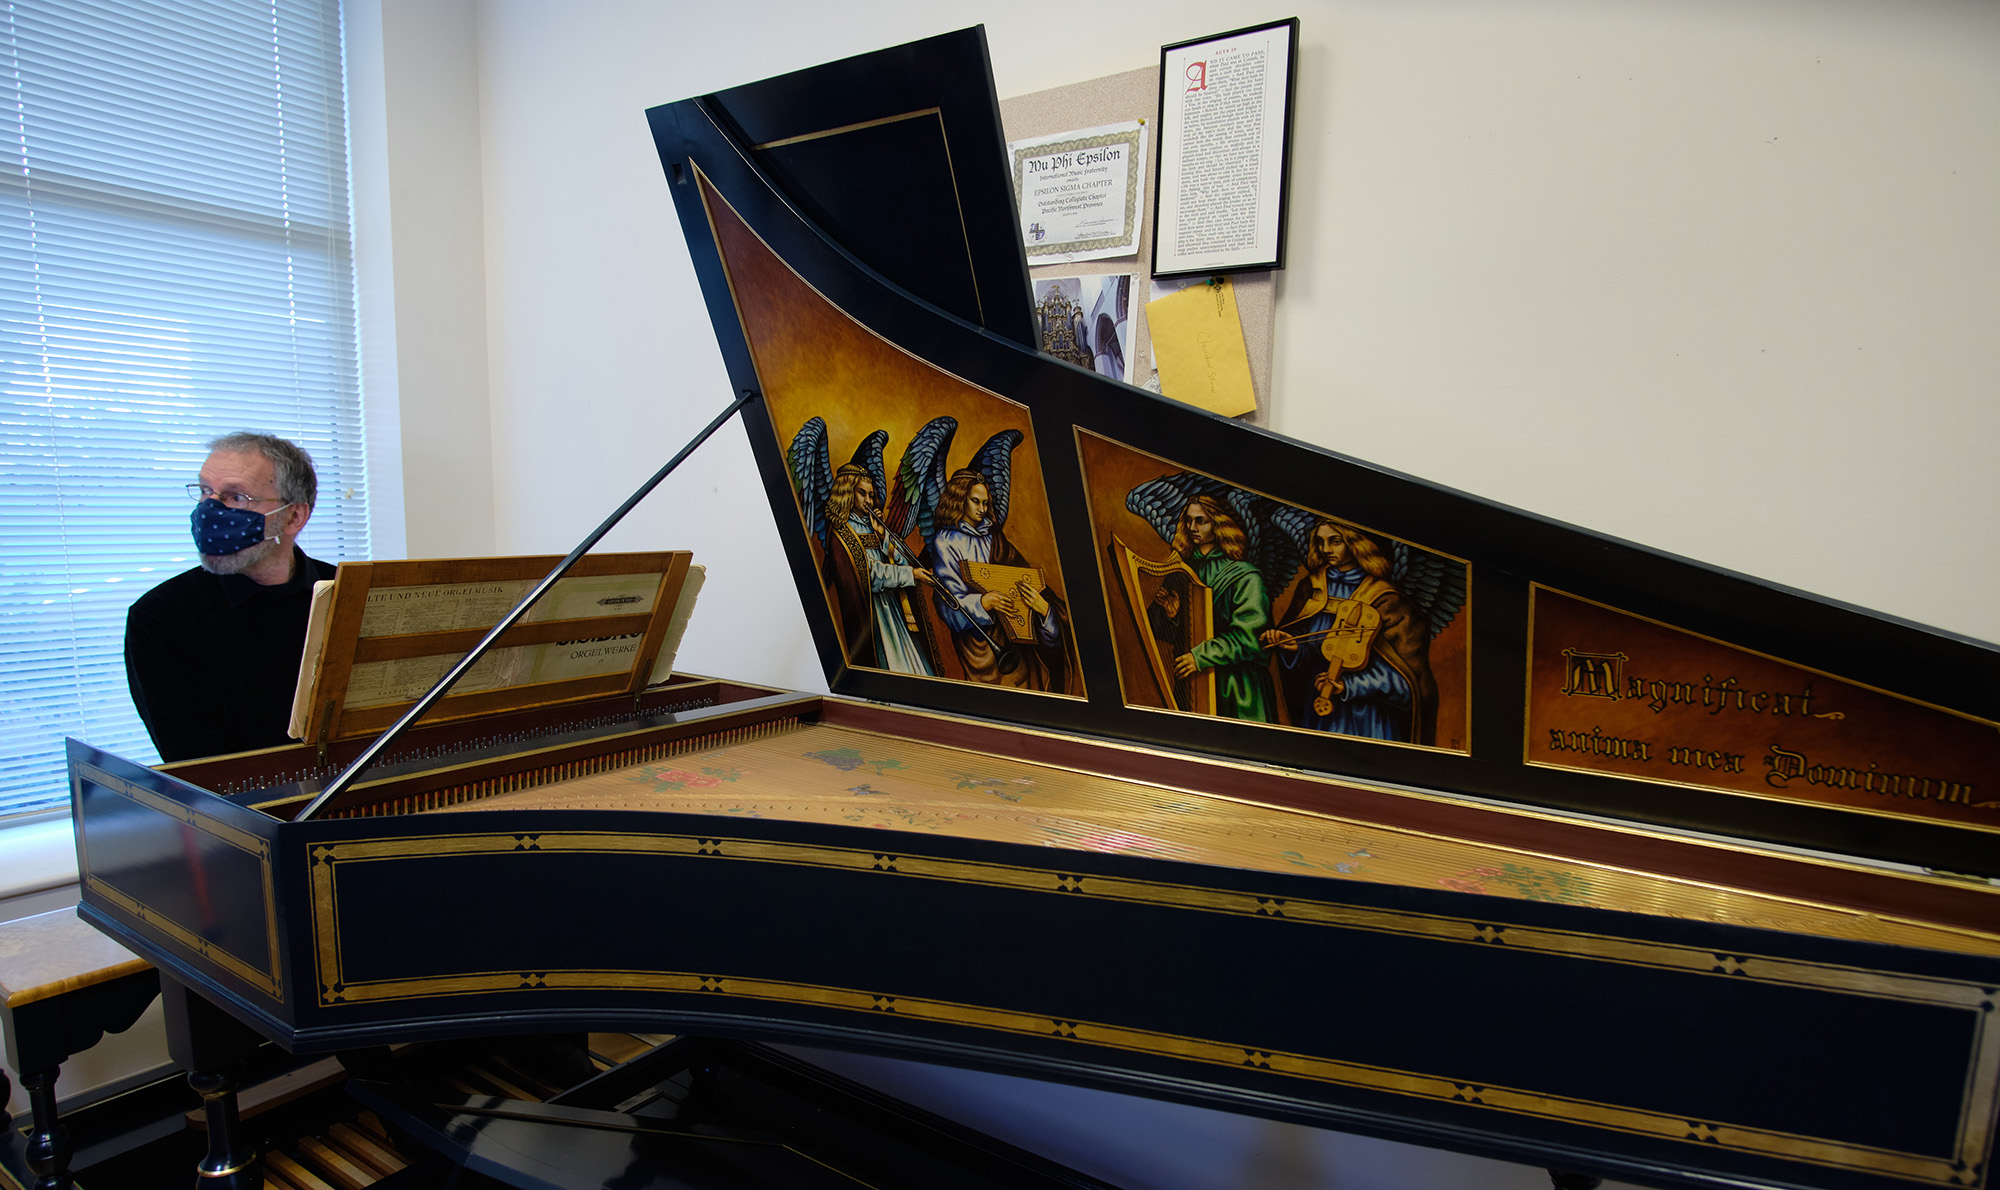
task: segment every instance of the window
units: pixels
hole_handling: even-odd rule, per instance
[[[194,479],[210,439],[243,428],[297,440],[316,459],[321,496],[302,545],[330,562],[369,554],[356,352],[341,30],[338,0],[160,0],[0,0],[0,516],[0,815],[63,805],[67,797],[62,738],[71,735],[140,762],[158,759],[129,700],[121,657],[124,612],[145,589],[195,563],[183,484]]]

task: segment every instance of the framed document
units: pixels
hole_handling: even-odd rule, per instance
[[[1159,162],[1155,209],[1153,272],[1156,277],[1283,268],[1298,20],[1290,19],[1163,47],[1158,126]]]

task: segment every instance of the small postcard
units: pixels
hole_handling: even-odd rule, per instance
[[[1134,277],[1124,274],[1035,277],[1032,287],[1041,352],[1118,380],[1130,382],[1135,369],[1132,350],[1132,297]]]
[[[1145,161],[1145,121],[1131,121],[1012,142],[1008,145],[1025,250],[1030,264],[1054,264],[1137,255],[1140,233]]]

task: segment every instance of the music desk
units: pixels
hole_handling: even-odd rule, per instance
[[[68,1165],[73,1153],[68,1136],[57,1117],[55,1087],[62,1062],[97,1043],[106,1032],[121,1032],[131,1027],[159,991],[159,976],[152,966],[103,933],[80,920],[72,907],[0,924],[0,1014],[4,1014],[7,1065],[17,1073],[28,1095],[33,1123],[24,1148],[10,1129],[0,1153],[0,1182],[10,1178],[48,1190],[60,1190],[71,1185]],[[0,1102],[8,1093],[6,1074],[0,1070]]]

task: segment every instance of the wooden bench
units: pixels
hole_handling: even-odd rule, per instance
[[[0,1182],[10,1175],[22,1181],[31,1171],[35,1190],[64,1190],[72,1184],[68,1166],[73,1153],[68,1136],[57,1117],[55,1086],[62,1062],[97,1043],[106,1032],[120,1032],[131,1027],[159,991],[158,974],[148,963],[79,918],[74,908],[67,908],[0,924],[0,1014],[4,1014],[7,1065],[17,1073],[28,1096],[33,1122],[23,1156],[10,1126],[0,1157]],[[0,1070],[0,1103],[8,1096],[7,1076]]]

